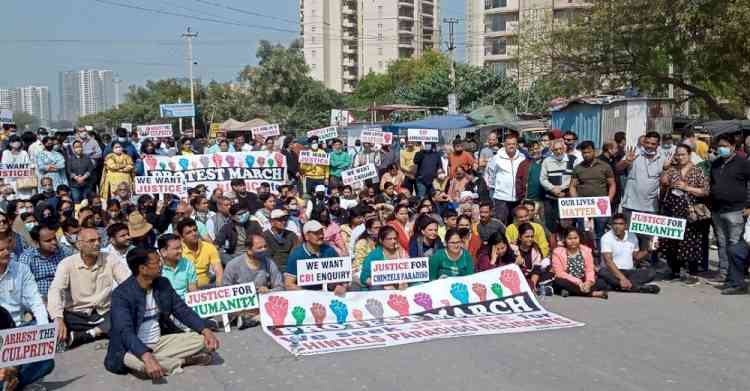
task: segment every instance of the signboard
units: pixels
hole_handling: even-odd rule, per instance
[[[172,124],[158,124],[156,125],[141,125],[137,126],[138,134],[143,137],[156,138],[173,138]]]
[[[439,139],[438,130],[436,129],[408,129],[408,142],[431,143],[438,143]]]
[[[185,296],[185,303],[198,315],[202,318],[208,318],[220,315],[226,314],[258,308],[257,294],[255,285],[252,281],[251,283],[247,283],[189,292]]]
[[[370,164],[342,171],[342,180],[345,185],[351,185],[356,183],[365,181],[368,179],[377,178],[378,174],[377,170],[374,164],[370,163]]]
[[[630,220],[629,231],[633,233],[655,236],[663,238],[683,240],[687,223],[685,219],[675,218],[665,216],[636,212],[632,212]]]
[[[308,131],[306,136],[309,138],[315,136],[322,142],[332,139],[338,138],[338,126],[331,126],[327,127]]]
[[[253,138],[260,137],[264,139],[271,137],[280,135],[280,129],[278,124],[271,124],[267,125],[264,125],[251,128],[250,131],[252,132]]]
[[[3,109],[1,110],[0,111],[0,124],[13,123],[13,113],[11,110]]]
[[[220,132],[220,123],[212,123],[210,124],[209,133],[209,138],[215,138]]]
[[[32,168],[30,162],[25,164],[0,164],[0,178],[8,179],[31,178],[35,176],[35,170]]]
[[[345,110],[331,109],[330,124],[332,126],[348,126],[354,119],[350,112]]]
[[[330,163],[330,158],[328,154],[322,151],[317,152],[317,153],[310,150],[304,150],[300,152],[298,160],[300,164],[306,163],[307,164],[319,165],[328,166]]]
[[[318,285],[323,284],[348,282],[352,282],[352,263],[350,257],[338,257],[334,258],[325,258],[303,259],[297,261],[297,285],[302,286]]]
[[[440,279],[399,291],[383,290],[351,292],[342,297],[323,291],[285,291],[262,295],[260,301],[262,326],[265,333],[285,349],[296,355],[313,355],[355,350],[380,348],[439,339],[478,335],[517,333],[579,327],[583,324],[548,311],[540,304],[517,265],[508,265],[468,276]]]
[[[0,368],[10,367],[51,359],[53,358],[56,350],[57,338],[57,329],[54,323],[45,325],[24,327],[0,330]]]
[[[421,258],[413,258],[375,261],[371,263],[371,286],[391,285],[401,283],[424,282],[430,280],[429,269],[429,261],[427,257]]]
[[[127,130],[127,131],[129,135],[132,131],[133,124],[131,123],[121,123],[121,127]]]
[[[241,179],[245,180],[247,190],[256,193],[261,183],[266,182],[270,184],[273,192],[277,191],[278,187],[286,183],[286,169],[287,165],[285,156],[279,152],[257,151],[250,152],[232,152],[200,155],[178,156],[169,157],[151,155],[144,157],[144,164],[145,176],[182,176],[188,189],[204,183],[210,194],[215,188],[220,188],[225,192],[231,191],[230,183],[232,179]]]
[[[187,196],[187,187],[185,184],[185,178],[180,176],[135,176],[135,195],[148,194],[172,194],[181,197]]]
[[[366,143],[382,145],[387,143],[385,141],[385,136],[384,132],[380,129],[367,129],[362,131],[360,135],[360,139],[361,143]]]
[[[191,117],[195,117],[195,108],[194,104],[190,103],[177,103],[173,104],[160,104],[160,112],[162,118],[172,118]]]
[[[605,196],[601,197],[589,197],[567,198],[558,198],[559,214],[559,218],[563,219],[574,218],[584,218],[607,217],[611,216],[611,206],[609,198]]]

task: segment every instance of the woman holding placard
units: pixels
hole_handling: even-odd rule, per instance
[[[677,147],[673,157],[673,165],[662,173],[661,181],[663,197],[661,203],[661,213],[666,216],[685,219],[687,222],[683,240],[669,239],[661,239],[659,242],[661,250],[665,255],[671,269],[671,279],[680,279],[680,271],[687,263],[689,275],[684,282],[691,285],[697,283],[698,264],[702,258],[701,236],[699,227],[701,220],[710,218],[710,214],[689,213],[701,209],[706,211],[706,206],[696,200],[709,194],[709,182],[701,169],[693,164],[690,157],[692,152],[691,146],[683,144]]]
[[[554,275],[553,286],[563,297],[571,295],[593,297],[607,299],[606,284],[603,280],[598,280],[595,273],[593,256],[591,248],[581,244],[581,236],[575,227],[568,227],[563,230],[563,247],[559,247],[554,250],[552,257],[552,268]]]
[[[386,225],[379,230],[378,237],[378,246],[367,255],[362,265],[359,281],[363,287],[373,289],[371,275],[371,270],[373,262],[379,262],[387,260],[410,258],[406,252],[400,245],[398,241],[398,235],[396,231],[393,227]],[[384,289],[406,289],[407,283],[401,283],[397,285],[385,285],[380,288]]]

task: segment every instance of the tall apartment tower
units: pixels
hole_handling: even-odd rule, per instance
[[[352,92],[358,81],[371,72],[385,72],[389,62],[420,55],[427,50],[440,50],[440,11],[439,0],[300,0],[300,17],[305,59],[310,68],[311,77],[324,83],[327,87],[340,92]]]
[[[0,88],[0,109],[15,111],[17,110],[17,96],[15,88]]]
[[[16,88],[17,102],[17,107],[18,111],[22,111],[39,118],[41,126],[49,126],[51,118],[51,108],[49,96],[49,89],[45,86],[29,86],[25,87]]]
[[[108,110],[116,105],[114,77],[112,70],[80,70],[60,72],[59,78],[60,90],[60,119],[74,122],[80,117]]]
[[[473,65],[486,67],[498,73],[503,73],[526,84],[535,78],[535,71],[539,71],[539,67],[531,66],[519,67],[519,61],[529,58],[528,53],[523,53],[523,41],[537,39],[540,34],[554,33],[554,28],[567,22],[592,6],[584,0],[466,0],[466,61]]]

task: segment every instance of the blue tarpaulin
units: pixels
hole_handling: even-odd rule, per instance
[[[452,129],[473,127],[473,123],[463,115],[447,115],[443,116],[432,116],[419,120],[407,122],[397,123],[384,127],[385,130],[408,129]]]

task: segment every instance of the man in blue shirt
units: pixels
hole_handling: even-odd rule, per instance
[[[38,248],[29,248],[24,251],[19,258],[19,262],[27,266],[30,270],[35,280],[42,299],[46,302],[47,294],[50,285],[53,281],[58,264],[65,258],[73,254],[69,250],[58,245],[55,227],[46,225],[36,225],[30,232],[30,236],[38,246]]]
[[[322,285],[315,285],[300,287],[297,283],[297,261],[305,259],[323,258],[340,257],[334,248],[324,243],[324,228],[322,224],[315,220],[309,220],[303,227],[304,242],[292,250],[287,261],[287,266],[285,274],[285,288],[288,290],[298,290],[302,289],[317,290],[322,290]],[[329,284],[329,288],[334,287],[334,293],[338,295],[344,295],[347,290],[348,284],[342,283],[337,284]]]
[[[16,325],[22,325],[23,321],[23,314],[28,311],[32,312],[37,324],[45,324],[49,323],[46,310],[33,275],[27,266],[18,262],[10,251],[8,239],[0,239],[0,306],[4,307],[10,314]]]
[[[182,245],[180,237],[174,234],[165,234],[160,236],[157,242],[158,250],[163,263],[162,270],[162,276],[169,280],[172,286],[180,297],[184,297],[188,292],[198,291],[197,287],[198,277],[193,263],[181,256]]]

